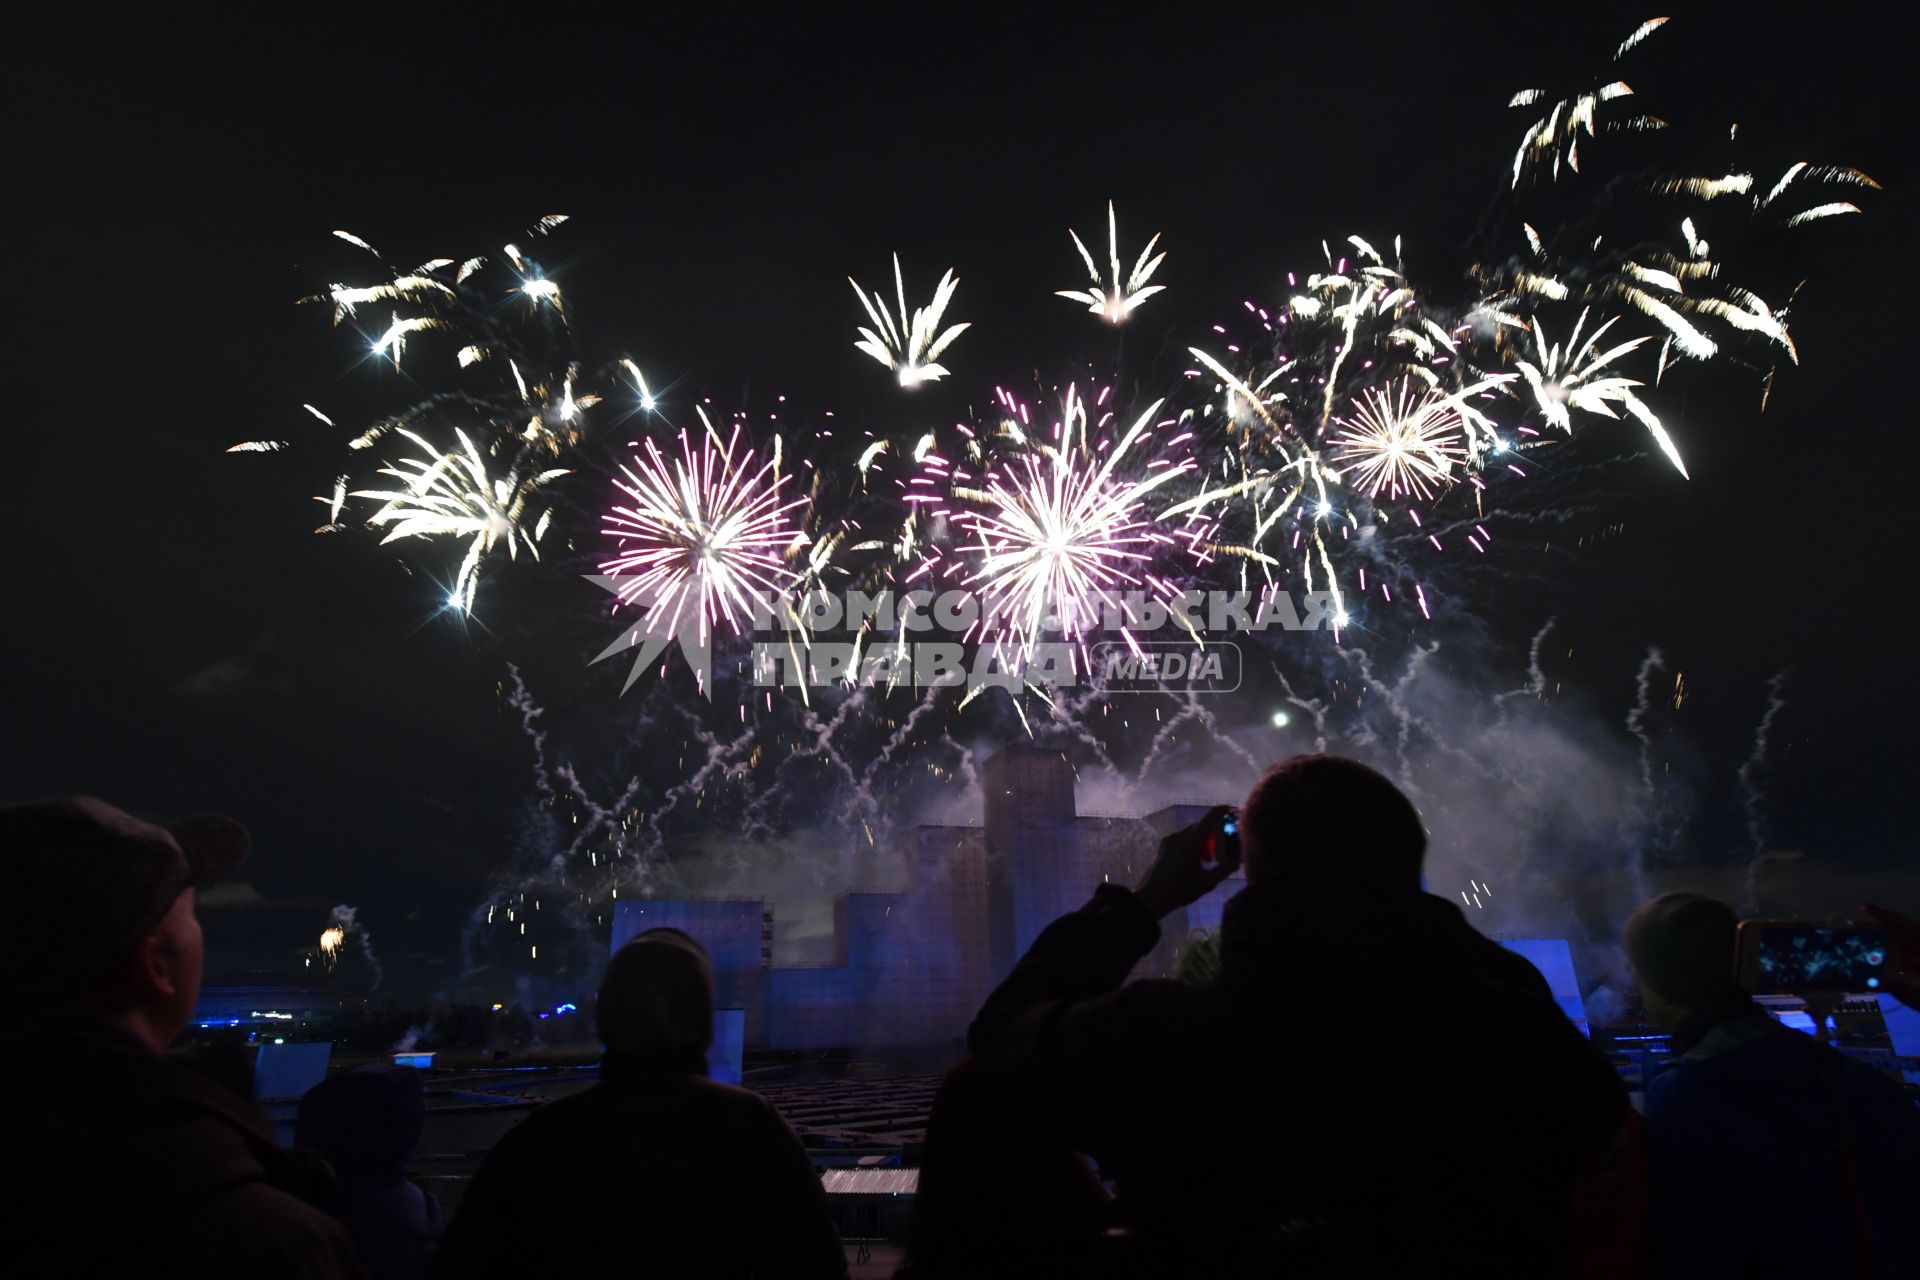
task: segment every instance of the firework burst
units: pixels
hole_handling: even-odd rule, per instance
[[[537,492],[575,467],[569,466],[589,435],[591,411],[616,391],[639,411],[655,412],[660,402],[633,361],[624,359],[599,370],[582,368],[561,286],[521,247],[568,221],[563,214],[541,217],[517,243],[461,260],[441,256],[400,270],[363,238],[341,230],[333,234],[376,262],[385,278],[362,283],[334,283],[299,301],[329,306],[333,325],[360,332],[362,356],[405,371],[408,394],[428,393],[336,440],[352,455],[374,450],[397,433],[426,454],[380,470],[403,486],[355,489],[350,467],[330,466],[331,493],[315,497],[329,512],[317,532],[342,532],[353,520],[344,514],[349,496],[376,497],[387,503],[366,523],[388,529],[386,540],[467,536],[472,539],[449,599],[455,609],[472,612],[480,562],[495,549],[535,552],[553,514]],[[230,454],[274,453],[295,447],[290,439],[260,439],[233,445]],[[337,433],[335,419],[313,403],[302,404],[308,422]],[[450,432],[458,434],[459,446],[445,454],[427,442]]]
[[[1390,519],[1373,505],[1376,499],[1437,500],[1502,446],[1491,403],[1515,374],[1486,371],[1471,345],[1475,328],[1425,301],[1409,280],[1397,236],[1388,255],[1366,238],[1353,234],[1338,252],[1322,243],[1322,270],[1287,277],[1289,293],[1272,312],[1247,301],[1247,315],[1260,326],[1253,361],[1240,343],[1229,344],[1227,360],[1193,347],[1199,366],[1190,376],[1216,378],[1220,399],[1205,407],[1200,423],[1214,443],[1202,485],[1161,513],[1161,519],[1209,517],[1222,528],[1206,549],[1239,566],[1242,589],[1296,570],[1306,591],[1330,591],[1338,620],[1346,617],[1347,592],[1365,589],[1366,570],[1337,565],[1364,530],[1377,530]],[[1421,530],[1419,513],[1403,508],[1394,527]],[[1385,542],[1368,535],[1361,542],[1374,557]],[[1425,602],[1417,582],[1409,594]]]
[[[742,447],[740,427],[724,440],[701,413],[705,433],[697,451],[684,430],[679,435],[679,456],[669,457],[650,438],[614,482],[626,499],[605,516],[603,531],[617,542],[617,553],[601,565],[602,573],[620,579],[615,593],[621,603],[646,605],[663,621],[656,629],[665,634],[676,630],[683,615],[697,619],[703,637],[722,621],[735,631],[752,612],[755,593],[781,594],[794,580],[783,559],[801,533],[789,514],[808,502],[804,495],[783,501],[786,477],[780,473],[778,442],[772,455],[756,466],[754,450]]]
[[[1522,375],[1547,426],[1572,434],[1571,414],[1574,409],[1607,417],[1618,417],[1611,406],[1618,404],[1643,423],[1682,477],[1688,474],[1677,448],[1658,417],[1635,392],[1643,383],[1617,374],[1601,376],[1610,365],[1650,341],[1646,336],[1637,337],[1610,348],[1598,349],[1599,341],[1618,320],[1617,316],[1595,327],[1582,344],[1581,331],[1589,316],[1583,310],[1564,345],[1549,343],[1544,325],[1536,315],[1531,326],[1534,342],[1533,359],[1514,358],[1513,365]]]
[[[500,545],[515,559],[522,545],[537,561],[540,543],[550,523],[553,508],[535,502],[539,490],[570,471],[564,468],[527,473],[517,465],[498,478],[490,474],[487,460],[463,431],[456,430],[459,448],[440,454],[418,434],[403,428],[400,433],[427,452],[427,457],[409,459],[381,468],[381,473],[401,482],[402,489],[356,490],[349,496],[379,500],[385,504],[367,518],[370,525],[389,528],[382,544],[409,538],[468,538],[469,542],[447,602],[462,613],[471,613],[482,559]]]
[[[1148,284],[1149,280],[1166,256],[1165,252],[1153,255],[1159,232],[1151,238],[1123,282],[1114,204],[1110,200],[1108,211],[1109,239],[1109,276],[1104,280],[1092,256],[1076,232],[1070,228],[1069,233],[1093,281],[1090,289],[1056,291],[1056,296],[1087,304],[1087,310],[1112,324],[1121,324],[1149,297],[1163,290],[1165,286]]]
[[[1423,388],[1416,393],[1410,382],[1405,380],[1388,389],[1369,389],[1353,402],[1350,414],[1335,419],[1341,429],[1334,436],[1334,467],[1343,479],[1372,498],[1414,496],[1429,500],[1438,490],[1450,486],[1457,471],[1468,459],[1462,416],[1450,399]]]
[[[1589,138],[1597,137],[1597,114],[1602,104],[1633,95],[1634,91],[1625,81],[1616,79],[1557,100],[1547,114],[1528,127],[1512,164],[1512,185],[1517,188],[1529,170],[1545,165],[1551,182],[1559,179],[1563,165],[1570,173],[1580,173],[1580,140],[1583,134]],[[1661,16],[1643,23],[1621,43],[1612,59],[1617,62],[1669,21]],[[1549,95],[1544,89],[1526,89],[1515,94],[1508,104],[1511,109],[1542,103]],[[1652,116],[1643,116],[1619,126],[1630,128],[1663,128],[1664,122]]]
[[[821,453],[796,460],[811,482],[782,488],[778,439],[768,460],[706,424],[703,439],[644,444],[626,468],[604,530],[619,546],[603,567],[630,587],[626,600],[672,619],[738,626],[750,593],[957,571],[987,602],[983,633],[1028,643],[1049,627],[1078,635],[1121,588],[1173,589],[1151,562],[1182,541],[1198,567],[1165,570],[1188,586],[1204,573],[1331,592],[1344,619],[1346,593],[1408,592],[1426,608],[1417,555],[1487,546],[1489,513],[1549,446],[1600,419],[1635,419],[1684,476],[1681,450],[1663,418],[1665,379],[1688,360],[1733,359],[1773,368],[1799,359],[1782,300],[1741,284],[1730,255],[1748,224],[1779,233],[1853,213],[1875,180],[1846,166],[1798,162],[1770,183],[1738,168],[1674,172],[1632,156],[1611,175],[1600,170],[1662,121],[1627,111],[1640,97],[1609,67],[1565,92],[1523,91],[1513,105],[1539,104],[1466,281],[1415,282],[1397,237],[1321,242],[1320,262],[1225,326],[1188,372],[1198,393],[1158,420],[1108,437],[1104,390],[1092,415],[1073,390],[1051,435],[1003,390],[996,420],[943,451],[941,430],[872,439],[831,476]],[[562,285],[521,249],[560,223],[557,214],[488,256],[399,267],[354,234],[336,233],[379,266],[377,277],[327,285],[310,298],[357,335],[356,357],[400,367],[430,394],[343,437],[347,450],[370,450],[394,432],[425,452],[383,471],[401,485],[353,490],[348,466],[328,465],[325,530],[342,529],[351,496],[383,501],[368,521],[393,540],[460,538],[468,543],[451,598],[470,610],[482,561],[497,549],[535,553],[553,513],[539,492],[590,444],[596,404],[617,394],[635,413],[659,413],[657,394],[631,360],[596,370],[582,366]],[[910,388],[949,376],[941,360],[969,324],[947,322],[959,280],[947,269],[923,306],[910,306],[897,253],[893,300],[848,278],[864,312],[854,346]],[[1091,286],[1056,292],[1117,324],[1163,288],[1157,233],[1126,267],[1110,200],[1105,262],[1069,230]],[[1663,28],[1659,19],[1638,26],[1612,53],[1615,63]],[[238,454],[279,452],[291,442],[270,438],[233,446]],[[1174,423],[1186,458],[1168,457],[1159,428]],[[306,404],[304,422],[339,431],[320,406]],[[428,444],[453,432],[460,446],[443,454]]]
[[[959,282],[950,268],[941,278],[929,305],[908,311],[898,254],[893,255],[898,319],[888,312],[886,300],[876,291],[871,296],[850,276],[849,281],[874,327],[856,326],[861,338],[854,346],[895,373],[901,387],[908,389],[948,376],[949,371],[937,362],[942,353],[971,325],[965,322],[940,329],[942,320]]]
[[[1774,225],[1783,230],[1859,210],[1852,202],[1831,200],[1799,208],[1796,196],[1825,184],[1877,190],[1880,184],[1856,168],[1798,162],[1764,191],[1752,172],[1737,171],[1658,176],[1636,182],[1648,196],[1678,203],[1674,224],[1680,235],[1664,245],[1634,229],[1617,228],[1603,219],[1609,201],[1545,237],[1530,223],[1521,224],[1530,251],[1522,261],[1506,260],[1475,271],[1487,289],[1480,314],[1496,324],[1528,331],[1539,309],[1561,302],[1647,321],[1660,341],[1653,382],[1677,359],[1713,360],[1732,344],[1759,341],[1768,367],[1764,385],[1771,386],[1773,360],[1799,361],[1785,322],[1786,309],[1733,282],[1729,264],[1713,257],[1707,224],[1726,222],[1729,209],[1743,222]],[[1528,131],[1515,158],[1514,184],[1544,164],[1552,181],[1559,181],[1562,165],[1579,174],[1579,137],[1597,138],[1602,129],[1620,132],[1665,127],[1651,115],[1601,121],[1603,106],[1634,92],[1621,81],[1564,99]],[[1678,467],[1678,452],[1643,399],[1611,394],[1600,399],[1620,405],[1643,421]],[[1616,61],[1660,29],[1667,20],[1659,17],[1642,24],[1617,48]],[[1530,89],[1515,97],[1513,106],[1543,100],[1544,92]]]
[[[1470,274],[1474,292],[1463,304],[1438,304],[1406,273],[1397,236],[1389,256],[1355,235],[1304,279],[1288,275],[1289,294],[1266,307],[1245,303],[1259,335],[1227,342],[1224,354],[1195,349],[1193,377],[1214,379],[1217,396],[1204,417],[1215,453],[1204,484],[1160,515],[1216,514],[1231,532],[1217,549],[1270,578],[1295,570],[1309,589],[1329,588],[1344,611],[1344,593],[1413,576],[1412,555],[1447,550],[1447,542],[1422,514],[1464,489],[1442,520],[1484,553],[1493,480],[1525,479],[1524,455],[1575,431],[1578,417],[1636,420],[1682,477],[1687,474],[1680,448],[1655,402],[1664,377],[1681,361],[1733,358],[1764,368],[1762,408],[1776,362],[1799,362],[1784,309],[1742,284],[1709,237],[1729,239],[1727,218],[1786,230],[1856,210],[1851,203],[1822,198],[1820,187],[1872,189],[1879,184],[1854,168],[1801,163],[1768,187],[1744,172],[1672,177],[1643,167],[1613,179],[1608,190],[1635,185],[1651,200],[1674,205],[1671,243],[1618,216],[1619,201],[1555,205],[1571,212],[1560,222],[1529,211],[1518,227],[1522,244],[1493,244]],[[1650,116],[1610,119],[1608,106],[1634,93],[1609,73],[1553,105],[1527,132],[1514,162],[1522,207],[1544,185],[1603,181],[1593,168],[1618,136],[1662,125]],[[1663,26],[1657,19],[1636,28],[1613,54],[1617,62]],[[1545,101],[1548,95],[1530,89],[1514,105]]]
[[[1078,641],[1100,625],[1102,610],[1124,613],[1127,588],[1144,588],[1158,600],[1178,593],[1168,581],[1152,572],[1153,563],[1183,539],[1154,519],[1149,506],[1150,495],[1193,468],[1190,460],[1171,454],[1156,432],[1175,423],[1155,420],[1164,402],[1151,403],[1122,434],[1108,435],[1103,430],[1115,417],[1109,410],[1090,423],[1089,407],[1071,384],[1065,393],[1063,417],[1037,442],[1022,423],[1032,416],[1004,389],[997,394],[1004,414],[986,447],[970,432],[963,460],[952,462],[925,441],[918,451],[923,471],[906,498],[911,510],[926,507],[934,518],[946,517],[968,538],[952,548],[963,585],[977,590],[981,609],[978,627],[997,644],[1017,645],[1025,655],[1045,631]],[[916,577],[944,565],[937,550],[922,561]],[[1103,409],[1111,388],[1101,391],[1095,409]]]

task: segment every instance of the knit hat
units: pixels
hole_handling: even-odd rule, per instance
[[[1641,986],[1681,1008],[1702,1008],[1727,998],[1737,990],[1735,971],[1738,917],[1729,905],[1696,892],[1676,891],[1660,895],[1637,908],[1625,924],[1624,945]]]

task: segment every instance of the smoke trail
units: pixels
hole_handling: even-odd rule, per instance
[[[1653,676],[1668,670],[1664,655],[1658,647],[1650,647],[1637,671],[1635,704],[1626,719],[1626,727],[1638,745],[1640,796],[1650,824],[1649,835],[1656,841],[1661,840],[1666,830],[1661,800],[1656,788],[1654,772],[1654,749],[1649,721],[1653,703]],[[1639,841],[1633,841],[1627,869],[1635,900],[1645,900],[1648,896],[1645,868],[1645,850]]]
[[[1743,891],[1743,912],[1750,914],[1758,911],[1758,877],[1767,842],[1766,822],[1759,773],[1769,762],[1774,721],[1786,705],[1782,693],[1789,671],[1783,668],[1770,678],[1767,688],[1767,705],[1756,728],[1752,750],[1737,772],[1737,783],[1741,794],[1751,853]]]
[[[1391,715],[1396,728],[1393,743],[1396,779],[1417,803],[1423,798],[1409,754],[1414,742],[1414,729],[1418,729],[1425,744],[1484,773],[1483,765],[1469,754],[1451,746],[1435,726],[1411,709],[1407,697],[1414,690],[1430,659],[1440,650],[1438,641],[1425,645],[1416,645],[1399,677],[1390,685],[1375,676],[1372,657],[1356,645],[1339,649],[1340,656],[1355,666],[1365,687],[1377,694]],[[1369,725],[1364,731],[1364,740],[1377,743],[1378,739]]]
[[[701,795],[707,783],[718,772],[731,773],[737,767],[737,762],[756,740],[757,731],[750,726],[730,742],[722,742],[717,735],[707,730],[699,716],[683,707],[676,707],[686,720],[694,737],[707,749],[705,759],[697,769],[681,782],[663,794],[653,806],[646,825],[651,839],[641,853],[642,861],[664,844],[663,820],[685,797]],[[636,792],[640,780],[636,777],[629,785],[626,795],[630,797]]]
[[[880,767],[891,762],[895,754],[926,715],[936,708],[942,692],[940,686],[929,686],[922,698],[883,746],[876,757],[863,773],[859,784],[861,792],[870,805],[884,813],[889,811],[874,799],[871,786]],[[956,759],[955,774],[966,787],[977,787],[978,781],[972,761],[972,753],[954,740],[944,728],[938,737],[926,746],[944,746],[953,752]]]
[[[1108,748],[1087,722],[1092,704],[1107,705],[1108,691],[1106,680],[1096,670],[1089,673],[1090,679],[1085,689],[1061,690],[1054,695],[1061,711],[1050,721],[1049,730],[1063,733],[1071,740],[1088,748],[1097,763],[1108,773],[1118,778],[1121,773]]]
[[[803,760],[822,759],[828,762],[854,793],[856,805],[863,795],[860,779],[834,746],[834,738],[856,710],[863,707],[873,686],[861,685],[842,700],[831,719],[823,723],[811,704],[802,710],[802,727],[814,736],[811,745],[793,747],[775,769],[772,783],[749,802],[746,824],[748,830],[772,833],[774,829],[764,816],[776,796],[784,793],[788,774],[795,765]],[[865,796],[866,802],[871,810],[871,796]]]
[[[1198,692],[1188,687],[1185,691],[1185,704],[1175,716],[1166,720],[1156,733],[1144,758],[1133,779],[1135,785],[1142,783],[1158,760],[1164,747],[1177,727],[1189,722],[1196,722],[1209,730],[1215,740],[1230,749],[1239,756],[1258,774],[1265,766],[1230,734],[1221,728],[1216,717],[1200,703]]]
[[[569,931],[559,941],[577,943],[590,937],[594,926],[580,893],[565,884],[583,848],[594,867],[603,867],[616,898],[621,881],[619,855],[626,851],[627,814],[632,811],[646,784],[641,775],[632,775],[609,803],[600,803],[572,764],[549,755],[549,733],[540,723],[545,714],[516,664],[508,663],[504,702],[519,715],[517,727],[531,746],[533,792],[514,861],[491,872],[483,894],[474,904],[460,933],[460,968],[449,977],[440,995],[451,1000],[484,966],[480,945],[503,903],[539,899],[544,884],[552,908],[527,918],[564,927]],[[614,853],[603,858],[594,843],[605,834],[613,833]],[[649,868],[643,857],[635,860],[630,878],[645,882]],[[539,947],[532,934],[525,936],[530,948]]]
[[[1328,718],[1330,709],[1325,700],[1306,698],[1297,693],[1290,678],[1277,664],[1270,664],[1272,672],[1278,680],[1288,704],[1309,713],[1315,731],[1314,752],[1323,754],[1328,750],[1329,738]]]
[[[508,705],[521,714],[521,728],[532,744],[535,760],[534,778],[536,789],[550,801],[553,797],[553,791],[547,776],[545,745],[547,736],[545,730],[536,726],[535,721],[543,715],[542,709],[535,703],[526,687],[516,664],[509,662],[507,668],[513,688],[507,699]]]
[[[1558,617],[1549,617],[1532,638],[1528,652],[1527,682],[1523,687],[1496,695],[1493,701],[1498,714],[1498,723],[1505,724],[1508,712],[1507,703],[1511,700],[1524,697],[1537,701],[1544,701],[1547,695],[1547,679],[1543,665],[1544,643],[1557,625]]]

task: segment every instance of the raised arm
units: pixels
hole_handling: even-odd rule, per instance
[[[1103,884],[1085,906],[1048,926],[986,1002],[969,1031],[969,1047],[981,1062],[1006,1071],[1062,1121],[1067,1137],[1081,1149],[1099,1154],[1104,1128],[1138,1088],[1152,1087],[1157,1064],[1173,1056],[1197,1013],[1194,992],[1174,982],[1141,982],[1122,988],[1128,973],[1159,939],[1158,918],[1202,896],[1230,873],[1231,866],[1203,866],[1201,844],[1219,814],[1211,812],[1203,822],[1164,839],[1152,867],[1134,891]]]

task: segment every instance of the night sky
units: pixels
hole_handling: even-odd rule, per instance
[[[631,351],[660,383],[763,409],[774,396],[892,429],[979,400],[1004,371],[1105,353],[1113,338],[1048,293],[1080,282],[1067,226],[1094,242],[1108,197],[1119,202],[1124,248],[1162,230],[1168,286],[1124,336],[1135,369],[1177,377],[1180,350],[1286,270],[1312,265],[1322,236],[1403,234],[1428,278],[1449,278],[1500,191],[1524,118],[1503,108],[1511,92],[1593,65],[1650,10],[1589,6],[1262,8],[1257,20],[1181,5],[1122,19],[1107,5],[1067,13],[837,6],[814,15],[559,19],[549,7],[438,6],[413,11],[153,9],[84,21],[72,7],[7,20],[5,222],[9,232],[4,543],[11,587],[0,637],[0,800],[89,791],[150,815],[218,808],[254,829],[253,908],[220,910],[209,928],[214,968],[285,965],[338,901],[359,904],[399,991],[428,990],[528,788],[527,751],[495,693],[506,662],[559,661],[518,651],[512,625],[463,628],[434,615],[442,591],[363,537],[313,537],[331,456],[224,457],[232,442],[306,432],[302,401],[370,405],[370,373],[298,297],[361,265],[329,231],[350,228],[400,262],[483,251],[550,211],[573,216],[539,254],[566,291],[593,359]],[[1810,280],[1792,316],[1804,364],[1784,372],[1764,416],[1749,381],[1704,379],[1669,413],[1694,479],[1643,464],[1627,497],[1592,523],[1626,528],[1554,563],[1556,591],[1488,607],[1517,671],[1531,630],[1554,613],[1582,650],[1571,676],[1597,704],[1625,709],[1640,653],[1658,643],[1691,686],[1686,750],[1728,773],[1747,750],[1771,674],[1791,671],[1769,791],[1778,843],[1848,868],[1911,867],[1912,571],[1904,479],[1914,465],[1909,64],[1877,5],[1683,11],[1626,69],[1650,109],[1711,139],[1737,119],[1762,175],[1803,158],[1858,166],[1886,183],[1860,217],[1813,229],[1799,245]],[[844,276],[880,281],[896,248],[923,290],[947,264],[963,278],[954,318],[974,320],[937,395],[907,403],[851,345],[857,313]],[[570,641],[568,663],[599,649],[598,635]]]

